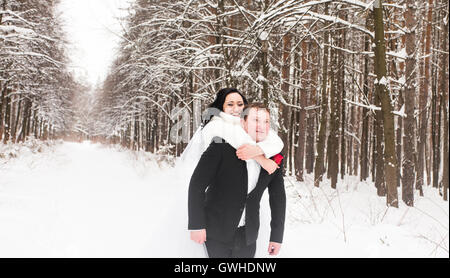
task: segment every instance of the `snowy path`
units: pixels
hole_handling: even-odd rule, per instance
[[[155,193],[148,182],[153,180],[157,183],[164,181],[159,191],[165,193],[165,198],[170,192],[170,183],[164,171],[149,171],[129,166],[138,163],[126,152],[112,151],[99,145],[86,142],[81,144],[67,142],[57,146],[54,152],[27,157],[28,161],[16,160],[6,169],[1,169],[0,206],[0,257],[34,256],[39,257],[135,257],[158,256],[158,252],[148,246],[154,237],[158,235],[154,225],[162,222],[158,217],[163,217],[166,212],[168,200]],[[162,251],[161,256],[169,256]],[[151,175],[150,179],[145,175]]]
[[[204,249],[188,239],[186,205],[186,179],[168,166],[158,166],[153,155],[114,148],[88,142],[78,143],[63,142],[47,148],[41,154],[22,153],[20,157],[3,164],[0,159],[0,257],[202,257]],[[425,191],[426,197],[416,201],[416,207],[386,210],[385,199],[377,197],[371,185],[350,178],[338,185],[340,195],[325,184],[319,189],[312,187],[307,177],[306,183],[293,182],[289,177],[285,179],[288,200],[285,238],[280,257],[448,257],[448,202],[443,202],[433,189]],[[262,210],[260,235],[258,241],[257,257],[266,257],[269,221],[267,207],[264,213],[268,195],[264,195],[261,206]]]

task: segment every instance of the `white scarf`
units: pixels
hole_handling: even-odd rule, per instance
[[[256,145],[256,143],[245,131],[241,125],[241,118],[222,112],[218,116],[214,116],[208,124],[203,128],[202,133],[204,145],[203,148],[205,151],[215,136],[222,138],[233,147],[236,149],[245,144],[249,144]]]

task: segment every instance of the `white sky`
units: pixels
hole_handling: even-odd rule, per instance
[[[78,80],[84,82],[84,80],[93,85],[103,81],[106,76],[109,67],[114,57],[116,48],[120,39],[117,34],[122,34],[122,27],[118,17],[123,17],[128,13],[127,9],[131,0],[62,0],[58,10],[61,14],[64,24],[64,29],[67,33],[67,38],[70,42],[69,49],[69,54],[72,64],[72,66]]]

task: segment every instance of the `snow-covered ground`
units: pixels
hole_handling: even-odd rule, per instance
[[[48,143],[33,141],[18,145],[0,145],[0,257],[204,257],[203,247],[190,241],[187,226],[187,175],[160,157],[149,153],[126,150],[117,146],[109,146],[88,142],[79,143],[59,141]],[[425,197],[415,197],[415,207],[409,208],[401,202],[399,209],[385,207],[385,198],[376,197],[376,190],[371,182],[359,182],[358,177],[349,177],[338,183],[338,190],[333,190],[326,181],[317,189],[312,184],[312,177],[307,175],[305,182],[297,182],[291,177],[284,178],[288,198],[285,237],[279,257],[449,257],[449,203],[442,201],[436,190],[428,187],[424,189]],[[269,257],[266,253],[269,235],[268,197],[265,193],[262,203],[260,236],[258,240],[257,257]]]

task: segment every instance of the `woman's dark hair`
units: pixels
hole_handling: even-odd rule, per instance
[[[221,89],[217,92],[215,100],[210,104],[204,114],[204,118],[202,126],[204,126],[210,121],[213,116],[218,116],[221,111],[223,112],[223,106],[225,102],[225,100],[228,94],[233,93],[237,93],[242,97],[244,104],[244,105],[248,105],[248,102],[246,98],[235,88],[224,88],[222,89]]]

